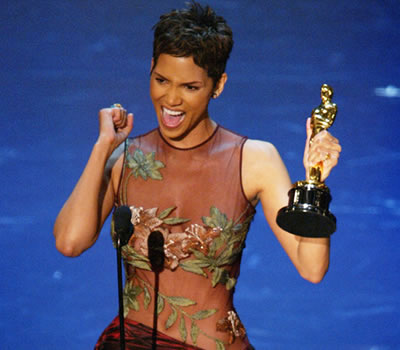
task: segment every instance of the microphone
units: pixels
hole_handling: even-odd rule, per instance
[[[148,247],[148,258],[149,258],[152,270],[154,273],[154,299],[153,322],[153,326],[152,337],[153,345],[152,349],[156,348],[157,331],[158,321],[158,307],[159,277],[159,273],[163,270],[165,257],[164,248],[164,237],[160,231],[152,231],[148,237],[147,243]]]
[[[131,209],[127,206],[120,206],[115,210],[114,215],[114,229],[117,235],[117,240],[120,239],[120,243],[121,247],[128,243],[134,231],[134,227],[131,221]]]
[[[151,265],[154,272],[159,272],[163,269],[165,257],[164,250],[164,237],[160,231],[154,231],[149,234],[148,240],[148,256]]]
[[[114,224],[114,230],[116,234],[117,242],[117,259],[118,281],[119,314],[120,332],[120,349],[125,350],[125,340],[124,317],[123,295],[122,276],[121,251],[121,247],[128,243],[134,231],[134,227],[131,221],[131,209],[127,206],[121,206],[115,209],[113,216]]]

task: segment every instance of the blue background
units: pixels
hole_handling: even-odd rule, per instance
[[[302,155],[305,138],[305,119],[320,102],[319,95],[321,83],[328,83],[334,87],[339,113],[331,132],[340,139],[343,149],[340,163],[327,182],[333,194],[331,210],[337,216],[338,228],[332,239],[331,268],[321,285],[313,285],[300,278],[266,224],[260,209],[248,238],[235,303],[256,349],[329,349],[374,350],[400,349],[399,235],[400,221],[399,177],[400,37],[400,4],[398,0],[318,1],[210,0],[210,4],[227,19],[234,32],[235,46],[227,68],[229,79],[223,95],[211,103],[210,113],[217,122],[242,134],[274,143],[285,161],[293,181],[303,179]],[[0,71],[0,180],[0,329],[1,349],[91,349],[103,329],[118,312],[115,250],[111,246],[108,221],[95,247],[76,259],[63,258],[55,249],[52,228],[56,216],[80,175],[97,135],[97,110],[118,101],[135,114],[135,135],[156,127],[156,118],[148,95],[152,37],[151,28],[161,13],[184,6],[184,1],[119,1],[81,1],[7,0],[0,3]]]

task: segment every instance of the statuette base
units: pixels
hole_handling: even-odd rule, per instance
[[[316,183],[305,181],[298,181],[289,192],[289,205],[279,210],[277,218],[278,225],[283,229],[298,236],[314,238],[329,237],[336,229],[336,219],[334,215],[329,212],[329,204],[331,200],[330,192],[328,187],[321,183]]]

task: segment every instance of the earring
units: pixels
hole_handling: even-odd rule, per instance
[[[214,99],[216,99],[218,96],[216,92],[213,92],[212,97]]]

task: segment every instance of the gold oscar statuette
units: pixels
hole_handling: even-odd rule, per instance
[[[283,229],[293,234],[305,237],[329,237],[336,229],[336,218],[329,210],[329,204],[331,200],[330,190],[321,180],[321,176],[323,168],[323,163],[322,161],[309,168],[309,180],[299,181],[294,184],[292,189],[288,192],[289,200],[288,206],[279,210],[277,217],[277,223]],[[312,112],[311,120],[312,134],[310,141],[311,144],[314,137],[320,132],[329,128],[334,122],[337,112],[337,106],[331,101],[333,94],[333,88],[324,83],[321,88],[321,104],[316,108]]]

